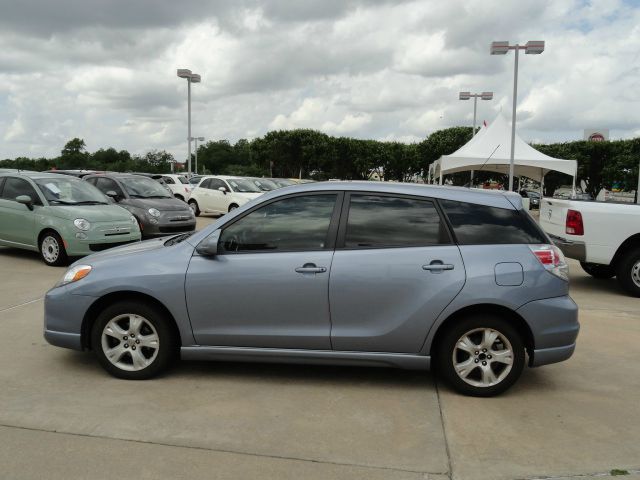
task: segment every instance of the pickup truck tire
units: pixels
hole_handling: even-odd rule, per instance
[[[616,272],[617,278],[622,287],[630,294],[636,297],[640,297],[640,248],[636,248],[624,254],[617,263]]]
[[[597,279],[610,279],[616,275],[615,269],[608,265],[598,264],[594,263],[580,262],[582,269],[588,274],[593,277]]]

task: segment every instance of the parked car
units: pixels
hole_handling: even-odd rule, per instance
[[[186,176],[177,174],[163,174],[162,179],[167,186],[175,197],[186,202],[189,198],[194,186],[190,184]]]
[[[224,176],[206,176],[192,192],[188,203],[195,215],[198,216],[202,213],[225,214],[243,205],[251,200],[259,196],[263,193],[252,181],[240,177]]]
[[[540,193],[538,192],[527,190],[522,190],[521,189],[520,194],[523,198],[529,198],[530,209],[539,209],[540,205]]]
[[[580,261],[583,270],[594,278],[607,279],[616,276],[619,283],[631,295],[640,297],[640,206],[635,204],[556,199],[545,199],[542,203],[540,215],[540,224],[566,256]]]
[[[568,294],[568,270],[560,251],[522,208],[521,197],[512,193],[494,194],[463,189],[397,183],[347,182],[307,184],[272,192],[229,213],[201,231],[104,252],[72,266],[59,285],[48,292],[45,299],[45,338],[53,345],[81,350],[93,349],[103,367],[114,376],[127,379],[148,379],[168,368],[178,353],[185,359],[343,364],[428,369],[432,363],[455,389],[468,395],[489,396],[503,392],[516,381],[525,365],[536,366],[567,360],[573,353],[578,332],[577,307]]]
[[[204,175],[192,175],[188,180],[191,185],[195,188],[195,186],[197,186],[204,177]]]
[[[295,183],[292,181],[288,179],[280,178],[270,178],[267,180],[270,180],[280,187],[281,188],[294,185]]]
[[[68,258],[88,255],[94,252],[140,240],[141,235],[135,218],[123,208],[109,203],[107,198],[94,187],[71,176],[23,171],[14,173],[0,173],[0,245],[38,251],[46,264],[54,266],[66,264]]]
[[[136,174],[106,174],[85,176],[83,180],[97,187],[101,192],[110,197],[119,205],[130,211],[138,222],[143,238],[193,231],[196,225],[196,220],[191,210],[184,202],[173,197],[171,193],[156,181],[148,177]]]
[[[264,178],[251,177],[247,177],[247,179],[256,185],[260,190],[260,191],[265,192],[275,190],[281,187],[271,180]]]

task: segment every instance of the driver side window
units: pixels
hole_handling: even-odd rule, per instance
[[[219,243],[219,250],[224,253],[260,251],[276,252],[281,251],[306,251],[321,250],[326,247],[329,228],[337,196],[336,194],[319,194],[293,197],[273,202],[255,210],[223,230]]]

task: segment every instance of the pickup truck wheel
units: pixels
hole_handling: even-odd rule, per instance
[[[509,322],[498,316],[487,314],[479,314],[465,317],[455,322],[450,329],[446,331],[439,341],[436,360],[439,373],[454,389],[463,394],[472,396],[487,397],[502,393],[512,386],[520,376],[525,363],[525,349],[522,338],[517,331]]]
[[[593,277],[597,279],[609,279],[616,275],[615,270],[611,266],[607,265],[592,263],[580,262],[582,269],[588,274]]]
[[[640,249],[635,249],[626,253],[617,264],[616,273],[617,278],[622,287],[630,294],[636,297],[640,297]]]

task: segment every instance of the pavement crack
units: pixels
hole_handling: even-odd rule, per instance
[[[0,423],[0,427],[31,431],[74,436],[88,438],[129,442],[133,443],[177,448],[190,449],[212,452],[240,455],[278,460],[284,460],[349,467],[365,468],[369,469],[426,475],[448,475],[444,472],[431,472],[393,467],[389,467],[378,465],[371,465],[355,463],[338,462],[334,461],[309,458],[251,452],[230,449],[212,448],[200,446],[184,445],[161,442],[118,437],[103,435],[94,435],[90,434],[51,429],[47,429],[5,424]]]
[[[0,309],[0,313],[8,311],[24,306],[40,301],[45,297],[38,297],[38,298],[27,301],[20,304],[14,305]]]
[[[628,473],[623,475],[619,474],[612,474],[613,471],[589,473],[575,474],[545,475],[541,476],[523,477],[516,478],[515,480],[553,480],[576,479],[576,480],[583,479],[602,478],[617,477],[624,478],[628,475],[635,475],[640,474],[640,467],[635,469],[624,469]]]
[[[452,462],[447,434],[445,426],[445,421],[443,412],[439,385],[437,377],[434,378],[435,385],[437,401],[441,422],[446,454],[447,458],[448,466],[448,471],[447,475],[450,480],[454,479],[453,478],[453,473]]]

